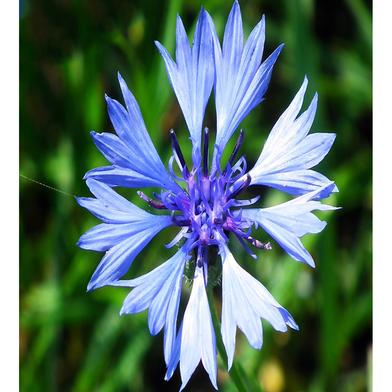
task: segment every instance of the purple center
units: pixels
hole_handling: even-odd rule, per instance
[[[178,234],[168,246],[173,246],[184,237],[189,238],[191,244],[190,249],[197,248],[197,262],[200,267],[206,262],[207,246],[218,245],[223,240],[228,241],[227,233],[231,232],[236,236],[249,254],[254,255],[248,247],[247,242],[258,248],[271,249],[269,242],[265,244],[251,237],[251,222],[242,218],[241,207],[252,205],[258,201],[259,197],[248,200],[236,200],[237,196],[247,189],[251,180],[250,176],[246,174],[246,161],[243,156],[234,164],[238,152],[242,144],[244,136],[242,130],[224,171],[220,166],[220,154],[217,154],[217,168],[215,173],[209,173],[209,132],[206,127],[204,133],[203,155],[197,150],[192,152],[193,168],[189,170],[173,130],[170,131],[172,141],[173,155],[169,164],[172,175],[178,182],[182,182],[185,186],[180,188],[179,192],[167,191],[163,192],[159,195],[155,194],[156,199],[151,199],[142,192],[138,192],[139,196],[153,207],[159,209],[165,209],[172,212],[173,223],[182,228]],[[174,172],[173,167],[174,158],[183,176],[179,178]]]

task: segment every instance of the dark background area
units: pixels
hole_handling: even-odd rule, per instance
[[[72,195],[89,195],[82,178],[87,170],[105,163],[89,136],[89,130],[112,130],[104,103],[104,92],[120,100],[116,72],[120,71],[139,102],[147,127],[166,164],[170,156],[168,131],[172,126],[180,136],[181,145],[189,149],[188,134],[176,100],[167,79],[163,63],[153,43],[154,38],[162,41],[173,53],[175,38],[175,16],[180,13],[188,31],[193,30],[201,4],[211,13],[221,37],[231,3],[216,0],[194,1],[101,1],[37,0],[20,2],[20,171],[22,175],[62,190],[69,195],[48,189],[21,176],[20,183],[20,381],[22,391],[177,391],[181,382],[178,371],[169,383],[163,380],[165,370],[162,349],[162,336],[150,337],[145,314],[122,317],[117,315],[127,290],[107,287],[86,294],[86,285],[102,255],[81,250],[75,246],[80,234],[98,222],[75,203]],[[301,328],[299,332],[279,334],[264,322],[264,345],[261,351],[252,349],[242,334],[238,334],[236,357],[248,374],[263,385],[264,391],[367,391],[371,382],[372,344],[372,234],[371,145],[372,141],[371,48],[371,3],[361,0],[329,1],[296,0],[274,1],[240,1],[245,33],[249,33],[262,14],[266,15],[266,56],[282,41],[286,45],[277,62],[265,101],[252,112],[242,124],[246,134],[243,150],[250,164],[255,161],[272,126],[291,100],[306,74],[310,81],[305,103],[309,103],[314,91],[319,92],[319,107],[312,131],[328,131],[337,133],[335,145],[317,169],[338,183],[340,193],[332,196],[329,203],[343,207],[338,212],[318,214],[329,222],[322,234],[305,236],[304,242],[314,257],[317,267],[313,270],[290,259],[276,246],[269,254],[261,254],[256,263],[236,248],[236,256],[241,264],[264,284],[281,304],[291,312]],[[171,234],[164,232],[134,261],[133,274],[139,275],[162,263],[171,254],[161,245],[168,242]],[[212,391],[206,372],[199,368],[186,388],[190,391]],[[286,197],[274,190],[261,189],[266,206],[279,203]],[[220,365],[219,384],[222,391],[236,391],[228,373]],[[205,121],[213,130],[214,118],[212,100]],[[125,195],[135,201],[135,192],[129,189]]]

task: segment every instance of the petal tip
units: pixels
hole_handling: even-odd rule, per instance
[[[90,281],[88,284],[86,291],[86,292],[90,292],[93,291],[96,287],[95,282]]]

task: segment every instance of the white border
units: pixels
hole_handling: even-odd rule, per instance
[[[18,188],[19,182],[18,176],[19,168],[19,119],[18,115],[19,99],[19,41],[18,1],[5,2],[1,7],[0,18],[0,31],[1,63],[0,80],[1,92],[0,97],[1,119],[1,189],[0,193],[1,199],[1,254],[1,265],[2,277],[0,285],[0,306],[2,318],[0,325],[0,345],[1,349],[0,360],[1,377],[0,382],[0,390],[17,391],[19,383],[18,371],[19,367],[19,277],[19,249],[18,244],[19,232],[18,228],[19,220],[19,192]]]
[[[389,116],[392,112],[392,57],[392,49],[391,45],[392,31],[390,18],[392,7],[389,1],[375,0],[373,25],[374,37],[374,79],[374,153],[373,164],[374,196],[374,229],[373,233],[374,255],[373,279],[374,287],[374,342],[373,391],[387,390],[392,383],[390,375],[392,344],[391,318],[392,254],[390,246],[392,242],[392,215],[389,206],[392,195],[392,126]],[[1,350],[0,365],[2,376],[0,380],[1,390],[18,391],[18,346],[18,315],[19,311],[18,296],[18,223],[19,219],[18,202],[19,198],[18,191],[18,148],[19,122],[18,118],[19,78],[18,71],[19,27],[18,2],[11,1],[3,5],[0,15],[0,31],[2,54],[0,80],[2,91],[0,104],[2,119],[2,147],[1,151],[2,183],[1,191],[2,221],[1,227],[2,251],[2,278],[0,295],[2,320],[1,324],[0,343]]]
[[[390,117],[392,113],[392,102],[391,98],[392,84],[392,63],[391,42],[392,32],[390,16],[392,9],[390,1],[375,0],[373,10],[373,99],[374,130],[373,167],[373,205],[374,209],[373,222],[373,348],[373,391],[392,391],[391,366],[392,339],[391,324],[392,258],[391,246],[392,242],[392,215],[389,206],[392,196],[392,127]]]

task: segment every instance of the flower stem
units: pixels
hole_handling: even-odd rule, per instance
[[[256,383],[251,381],[240,364],[233,362],[231,369],[229,373],[232,380],[239,392],[262,392],[260,386]],[[208,287],[207,292],[211,313],[213,323],[216,337],[216,342],[219,354],[226,368],[228,364],[227,356],[223,342],[221,332],[220,323],[217,314],[214,301],[213,290],[211,287]]]

